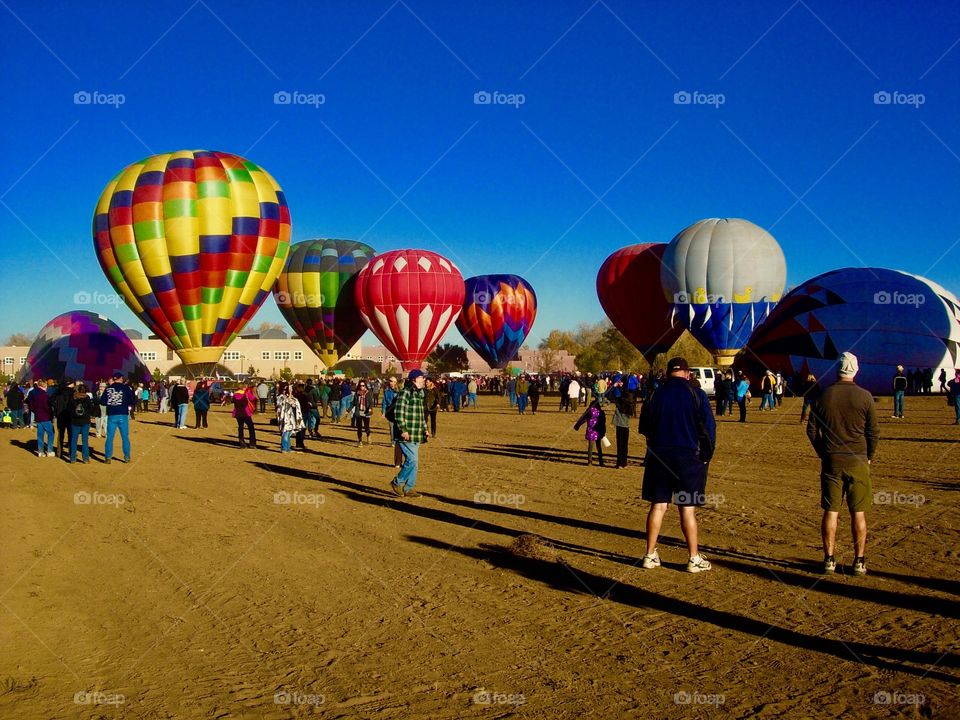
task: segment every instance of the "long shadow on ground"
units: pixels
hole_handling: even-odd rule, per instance
[[[937,670],[936,667],[960,668],[960,656],[955,654],[902,649],[866,643],[813,636],[726,611],[719,610],[681,599],[666,596],[626,583],[615,583],[611,589],[604,590],[615,582],[608,578],[558,563],[516,557],[501,547],[489,545],[473,548],[451,546],[447,542],[424,537],[408,535],[408,541],[447,552],[455,552],[474,559],[482,559],[499,568],[513,572],[561,591],[582,594],[585,590],[598,597],[629,606],[667,613],[802,649],[825,654],[887,670],[901,672],[920,677],[929,677],[953,684],[960,684],[960,676]]]

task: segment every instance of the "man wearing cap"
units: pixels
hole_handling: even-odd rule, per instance
[[[689,558],[686,568],[688,572],[697,573],[711,570],[711,565],[699,552],[696,507],[704,504],[708,465],[714,450],[716,438],[716,426],[707,396],[702,390],[691,385],[689,367],[684,357],[674,357],[667,364],[668,379],[660,385],[643,406],[640,418],[640,432],[648,439],[641,497],[651,503],[647,518],[647,551],[643,558],[643,568],[650,569],[660,567],[660,558],[656,548],[664,515],[671,502],[678,506],[681,528],[688,546]]]
[[[821,461],[821,506],[823,510],[821,529],[824,554],[823,572],[830,575],[836,571],[835,540],[839,513],[845,496],[851,519],[854,549],[853,575],[866,575],[865,552],[867,529],[865,514],[873,502],[869,466],[875,453],[879,437],[878,424],[874,402],[870,393],[855,384],[854,379],[858,371],[858,360],[851,352],[845,352],[840,355],[839,380],[826,389],[812,405],[806,432]]]
[[[415,369],[409,373],[408,381],[398,395],[394,408],[394,422],[399,439],[399,445],[404,461],[397,475],[390,485],[396,495],[407,497],[420,497],[419,493],[413,490],[416,480],[419,447],[420,443],[426,442],[429,433],[426,426],[424,393],[425,377],[422,371]]]
[[[131,452],[129,436],[129,414],[136,401],[133,391],[129,386],[123,383],[123,374],[116,371],[113,375],[113,381],[104,391],[100,399],[100,403],[106,412],[107,418],[106,438],[104,451],[105,463],[110,464],[113,452],[113,443],[115,431],[119,429],[125,464],[130,461]]]

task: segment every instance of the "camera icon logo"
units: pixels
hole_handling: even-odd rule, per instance
[[[684,705],[692,703],[692,696],[690,692],[684,691],[680,691],[675,693],[673,697],[675,704],[680,704]]]
[[[480,491],[474,494],[474,502],[477,504],[492,504],[493,498],[490,492],[486,491]]]
[[[92,301],[92,297],[90,293],[85,291],[77,291],[73,297],[73,301],[75,305],[89,305]]]
[[[79,105],[87,105],[91,104],[92,100],[92,96],[90,92],[86,91],[79,91],[73,94],[73,100],[74,104]]]
[[[291,494],[287,491],[275,492],[273,498],[274,504],[291,504],[292,502]]]
[[[692,100],[692,96],[690,92],[686,91],[679,91],[674,93],[673,100],[674,104],[679,105],[687,105],[691,104]]]
[[[887,105],[891,104],[892,100],[892,96],[890,92],[886,91],[879,91],[874,93],[873,100],[875,105]]]
[[[75,504],[82,505],[89,505],[92,501],[92,497],[90,493],[86,491],[79,491],[74,494],[74,500]]]
[[[291,104],[292,100],[292,94],[286,91],[279,91],[274,94],[273,102],[277,105],[287,105]]]
[[[490,93],[486,91],[479,91],[474,93],[473,100],[474,104],[479,105],[488,105],[492,103],[492,97]]]
[[[474,302],[479,305],[485,306],[491,303],[492,298],[489,292],[485,291],[478,291],[474,296]]]
[[[292,699],[290,693],[283,691],[279,691],[274,694],[274,703],[278,705],[287,705],[291,703]]]
[[[883,705],[888,705],[892,703],[892,696],[890,692],[886,691],[879,691],[874,694],[873,699],[874,704]]]
[[[892,300],[891,292],[886,291],[879,291],[874,294],[873,298],[874,304],[887,305],[891,304]]]
[[[290,293],[286,291],[280,291],[276,293],[275,298],[277,305],[284,306],[290,306],[292,303],[292,297]]]

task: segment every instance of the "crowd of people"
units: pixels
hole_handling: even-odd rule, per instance
[[[607,410],[616,431],[616,469],[627,467],[631,422],[646,439],[642,496],[650,505],[647,518],[647,551],[641,560],[645,570],[660,567],[657,539],[669,504],[677,505],[689,556],[686,570],[697,573],[712,569],[699,551],[696,508],[704,504],[707,472],[716,444],[716,418],[732,413],[736,402],[743,423],[752,388],[760,390],[760,412],[780,409],[785,392],[802,397],[801,421],[821,462],[823,573],[836,572],[835,539],[839,514],[845,501],[850,514],[854,543],[853,575],[866,574],[866,513],[872,502],[869,466],[880,440],[873,397],[854,383],[859,363],[852,353],[841,354],[837,381],[822,389],[813,375],[795,376],[788,382],[781,373],[766,371],[752,382],[742,370],[715,371],[714,407],[683,357],[672,358],[662,372],[649,377],[637,373],[567,374],[559,376],[527,374],[505,377],[430,377],[415,369],[404,379],[328,377],[291,382],[250,381],[233,392],[220,389],[221,403],[231,403],[239,448],[259,448],[254,417],[272,405],[282,453],[303,451],[307,437],[320,440],[322,423],[338,424],[347,419],[356,432],[356,447],[371,445],[371,421],[376,411],[387,421],[396,472],[389,486],[397,496],[415,499],[420,445],[437,435],[437,413],[476,410],[480,391],[504,395],[519,415],[536,414],[543,394],[556,390],[559,412],[581,412],[573,429],[583,429],[587,464],[604,466],[604,450],[612,445],[607,436]],[[61,457],[71,463],[91,460],[90,431],[104,438],[103,461],[112,462],[116,433],[120,435],[123,463],[131,462],[130,422],[156,402],[158,413],[173,413],[172,428],[186,430],[189,405],[194,409],[194,430],[208,429],[208,413],[214,398],[210,381],[201,380],[191,387],[179,379],[148,384],[126,381],[120,372],[94,385],[72,379],[37,381],[26,389],[12,382],[5,392],[4,423],[15,428],[36,428],[38,458]],[[909,373],[898,365],[892,380],[893,418],[904,418],[904,395],[929,393],[931,373]],[[960,372],[950,379],[941,371],[940,386],[960,425]]]

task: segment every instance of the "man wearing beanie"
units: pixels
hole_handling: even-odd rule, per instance
[[[821,528],[824,553],[823,573],[830,574],[836,571],[835,540],[839,513],[845,498],[850,513],[854,547],[853,575],[866,575],[865,552],[867,529],[865,514],[873,502],[869,466],[875,453],[879,437],[877,417],[873,399],[870,393],[855,384],[854,379],[858,371],[858,360],[851,352],[843,352],[839,359],[838,381],[826,389],[812,405],[806,432],[821,461],[821,506],[824,510]]]
[[[415,369],[410,372],[407,382],[397,397],[394,409],[394,421],[399,440],[399,447],[405,459],[397,475],[390,485],[395,495],[407,497],[420,497],[419,493],[413,490],[416,480],[418,461],[419,444],[425,442],[429,434],[426,425],[424,393],[425,377],[422,371]]]

